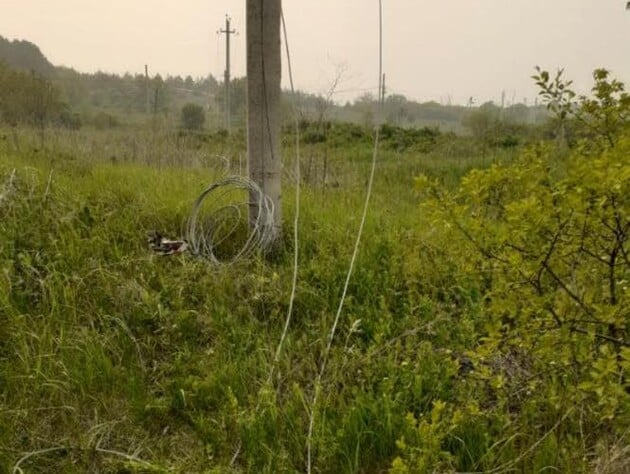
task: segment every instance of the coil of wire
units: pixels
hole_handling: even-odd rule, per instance
[[[259,250],[268,250],[275,238],[276,228],[274,224],[274,203],[255,182],[248,178],[240,176],[229,176],[211,185],[196,199],[186,224],[185,237],[193,254],[206,259],[216,265],[228,265],[251,256]]]

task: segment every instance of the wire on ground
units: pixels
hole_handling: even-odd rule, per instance
[[[191,254],[205,258],[215,265],[226,265],[235,263],[239,260],[250,256],[257,251],[269,249],[277,235],[274,225],[274,206],[272,201],[257,184],[248,178],[240,176],[229,176],[209,186],[196,200],[186,224],[185,238],[189,243]],[[218,250],[223,243],[235,241],[236,232],[245,226],[249,227],[248,233],[242,245],[225,256],[219,255]],[[249,200],[245,199],[230,200],[225,198],[236,192],[246,192]],[[256,210],[255,215],[250,215],[248,220],[248,211]],[[211,204],[218,206],[212,209]]]

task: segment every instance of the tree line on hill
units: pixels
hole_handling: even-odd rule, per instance
[[[225,127],[224,117],[225,87],[211,75],[200,78],[136,74],[81,73],[67,67],[57,67],[51,64],[36,45],[27,41],[9,40],[0,36],[0,79],[3,91],[0,96],[0,120],[10,125],[27,124],[42,127],[47,124],[55,124],[75,128],[85,125],[104,128],[140,121],[146,116],[159,117],[190,129]],[[333,100],[336,91],[334,85],[326,96],[301,92],[284,92],[283,99],[287,121],[292,117],[290,108],[297,103],[302,118],[317,124],[330,121],[355,123],[369,127],[373,126],[377,116],[392,126],[407,128],[437,127],[441,130],[468,133],[490,144],[510,144],[504,137],[517,135],[529,126],[544,122],[547,116],[543,107],[529,107],[523,104],[500,107],[491,102],[478,106],[444,105],[434,102],[417,103],[399,94],[387,95],[380,113],[378,99],[372,93],[367,93],[350,102],[341,105]],[[233,79],[230,87],[232,128],[244,128],[246,121],[246,77]],[[191,112],[198,120],[190,122]]]

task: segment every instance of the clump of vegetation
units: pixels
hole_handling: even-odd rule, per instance
[[[190,130],[200,130],[203,128],[205,121],[205,113],[202,107],[193,103],[189,103],[184,105],[181,111],[181,125],[183,129]]]
[[[27,125],[35,128],[39,131],[43,142],[45,128],[54,122],[62,123],[69,118],[64,105],[60,100],[58,91],[49,80],[33,73],[27,73],[11,69],[0,61],[0,122],[13,127],[20,125]]]
[[[570,459],[569,451],[590,446],[585,456],[596,456],[603,438],[621,450],[630,424],[630,312],[628,241],[630,233],[630,138],[626,116],[628,104],[621,82],[608,80],[608,72],[601,70],[595,72],[594,98],[580,97],[578,104],[571,101],[576,95],[556,76],[555,86],[549,84],[549,75],[542,70],[537,78],[543,96],[561,121],[573,116],[588,133],[563,160],[554,159],[553,147],[539,145],[508,166],[497,165],[467,174],[456,192],[444,193],[439,184],[424,176],[416,182],[429,195],[422,208],[432,221],[434,230],[445,243],[444,258],[455,263],[462,276],[480,292],[484,316],[474,323],[480,343],[466,352],[469,389],[465,399],[436,400],[428,417],[410,417],[406,435],[398,441],[403,456],[393,462],[393,472],[425,472],[430,469],[480,470],[513,468],[531,456],[532,468],[546,457],[548,465],[557,466],[560,458]],[[479,449],[479,427],[485,424],[485,434],[505,425],[502,442],[491,437],[494,449],[487,445],[479,462],[464,463],[453,451]],[[531,439],[531,448],[501,461],[494,456],[509,446],[511,436]],[[544,445],[561,449],[556,455],[544,454]],[[534,426],[548,426],[546,431],[531,431]],[[478,401],[484,400],[483,412],[479,410]],[[589,433],[576,438],[578,432]]]

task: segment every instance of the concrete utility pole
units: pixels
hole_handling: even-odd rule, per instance
[[[146,100],[146,113],[150,115],[150,93],[149,80],[148,69],[148,65],[145,64],[145,80]]]
[[[225,30],[220,30],[220,33],[224,33],[226,36],[226,67],[224,75],[225,99],[224,103],[225,107],[225,123],[227,132],[230,133],[231,125],[231,111],[230,88],[231,73],[230,54],[230,35],[235,34],[236,30],[231,29],[230,26],[231,18],[226,14],[226,25]]]
[[[281,87],[281,45],[280,36],[281,0],[247,0],[247,75],[248,119],[247,124],[249,176],[273,202],[275,210],[275,220],[276,238],[280,236],[282,221],[281,188],[280,109]],[[251,198],[250,209],[250,223],[259,211],[257,203]]]
[[[380,100],[379,101],[381,104],[384,103],[386,96],[386,74],[383,74],[382,77],[382,88],[380,92],[381,94]]]

